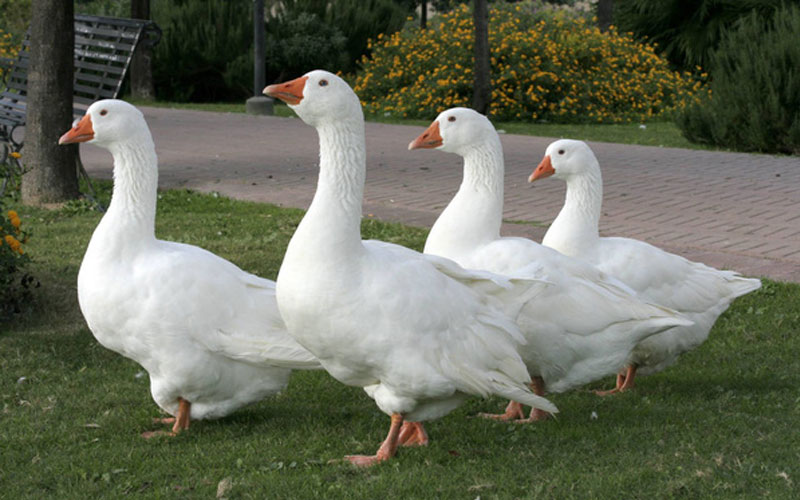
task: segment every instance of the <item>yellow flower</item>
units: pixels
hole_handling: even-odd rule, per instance
[[[9,246],[14,251],[20,252],[21,248],[21,244],[20,243],[16,238],[11,235],[6,235],[4,238],[6,242]]]
[[[18,152],[14,151],[14,152],[9,153],[9,157],[10,156],[13,158],[17,159],[21,158],[22,155]]]

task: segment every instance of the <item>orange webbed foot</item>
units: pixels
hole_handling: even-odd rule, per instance
[[[352,464],[361,467],[367,467],[372,466],[382,461],[387,460],[395,455],[397,450],[400,431],[404,419],[401,414],[396,413],[391,415],[391,423],[388,435],[379,448],[376,454],[371,456],[365,455],[350,455],[343,457]]]
[[[613,388],[615,389],[605,390],[598,390],[594,391],[595,394],[602,397],[616,394],[622,392],[619,388]]]
[[[190,418],[191,403],[182,398],[178,398],[179,404],[178,415],[174,417],[153,418],[153,424],[173,424],[171,431],[148,431],[141,433],[141,437],[148,439],[158,436],[175,436],[180,432],[189,428]]]
[[[510,401],[506,408],[504,413],[500,414],[480,413],[478,415],[479,417],[503,421],[514,421],[524,419],[523,406],[519,403],[514,401]]]
[[[398,441],[399,446],[427,446],[429,442],[428,436],[421,422],[404,422],[400,430]]]
[[[348,455],[343,458],[348,461],[352,464],[359,467],[370,467],[375,465],[382,461],[386,460],[390,457],[385,457],[383,458],[377,455]]]
[[[515,420],[515,423],[524,424],[537,422],[546,420],[551,418],[551,414],[543,410],[533,408],[528,418],[526,418]]]
[[[606,396],[624,392],[634,388],[634,381],[637,367],[634,365],[629,365],[627,368],[626,373],[617,375],[616,387],[613,389],[602,391],[593,391],[600,396]]]

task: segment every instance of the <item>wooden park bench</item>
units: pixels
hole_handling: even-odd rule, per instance
[[[153,21],[83,15],[78,14],[74,19],[75,38],[74,51],[73,116],[81,116],[91,103],[99,99],[116,98],[119,94],[134,52],[141,43],[153,46],[160,40],[161,30]],[[27,72],[30,63],[29,54],[30,41],[28,32],[18,55],[5,72],[5,88],[0,94],[0,163],[6,162],[20,168],[16,155],[9,155],[22,150],[24,138],[15,136],[15,132],[26,123]],[[10,174],[3,180],[0,196],[4,193]]]

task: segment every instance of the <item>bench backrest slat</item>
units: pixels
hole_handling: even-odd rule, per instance
[[[83,96],[97,100],[100,98],[114,98],[116,87],[106,88],[95,86],[84,85],[77,83],[74,86],[74,92],[73,97]]]
[[[119,63],[126,66],[130,58],[125,55],[87,50],[83,48],[75,47],[74,53],[76,57],[82,57],[88,59]]]
[[[92,47],[109,50],[116,51],[123,53],[132,52],[134,47],[132,43],[125,43],[115,40],[105,40],[97,38],[88,38],[76,35],[75,40],[76,46],[82,46],[83,48]]]
[[[123,66],[114,66],[94,63],[83,59],[79,59],[75,61],[76,75],[76,79],[80,75],[89,74],[90,71],[99,72],[120,76],[124,73],[126,68]],[[80,69],[84,71],[78,72],[77,69]]]
[[[97,86],[101,89],[115,88],[118,80],[118,78],[112,78],[99,74],[82,73],[76,77],[76,85],[82,82]]]
[[[82,23],[75,25],[75,31],[76,35],[81,34],[93,38],[100,36],[101,37],[117,38],[121,37],[130,39],[131,41],[135,41],[139,38],[140,28],[136,28],[128,27],[119,29],[115,27],[111,28],[107,27],[104,23],[98,23],[93,25]],[[78,17],[76,16],[76,22]]]
[[[13,109],[8,108],[24,108],[25,104],[25,101],[19,99],[19,94],[14,93],[10,92],[2,92],[0,95],[0,102],[4,105],[0,108],[3,112],[8,111],[13,111]]]

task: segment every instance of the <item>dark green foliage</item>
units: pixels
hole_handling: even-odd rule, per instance
[[[0,30],[6,33],[10,33],[13,35],[15,42],[20,42],[29,26],[31,11],[31,0],[0,0]]]
[[[75,13],[114,17],[121,17],[125,18],[130,17],[131,11],[130,0],[75,0]]]
[[[754,13],[741,20],[734,29],[724,34],[719,48],[712,56],[711,84],[712,98],[690,105],[678,118],[677,122],[684,135],[691,141],[717,145],[743,151],[800,154],[800,5],[778,9],[774,15],[766,18]]]
[[[356,69],[356,63],[367,50],[367,41],[381,33],[391,33],[401,28],[411,10],[407,4],[390,0],[337,0],[334,4],[328,0],[286,0],[276,5],[274,14],[267,19],[267,81],[279,81],[298,76],[310,70],[319,68],[350,73]]]
[[[252,79],[252,0],[153,0],[152,8],[153,18],[163,30],[163,37],[155,49],[153,64],[153,73],[158,99],[173,100],[218,101],[244,98],[251,93]]]
[[[153,70],[157,97],[163,100],[203,102],[240,100],[252,94],[253,56],[253,0],[152,0],[153,19],[165,32],[155,50]],[[366,50],[367,40],[382,32],[393,32],[401,27],[409,11],[391,0],[339,0],[334,3],[329,0],[287,0],[275,4],[267,10],[266,29],[266,52],[267,82],[281,81],[298,76],[310,70],[321,68],[336,72],[352,72],[358,59]]]
[[[327,23],[315,13],[300,11],[287,11],[279,18],[272,19],[267,23],[266,46],[267,73],[268,81],[282,81],[302,75],[312,69],[323,69],[335,71],[347,65],[347,55],[345,51],[346,38],[339,29]]]
[[[393,0],[337,0],[335,8],[328,10],[328,22],[340,28],[347,39],[347,64],[343,69],[347,73],[356,70],[356,63],[366,51],[367,43],[370,38],[374,38],[379,33],[393,33],[402,27],[409,12],[399,6]]]
[[[637,36],[658,44],[663,52],[672,63],[681,68],[691,70],[698,66],[707,69],[711,53],[718,45],[724,30],[731,27],[737,20],[755,10],[764,13],[769,13],[780,5],[785,0],[617,0],[614,4],[614,23],[622,33],[630,31]],[[788,0],[795,3],[798,0]]]

